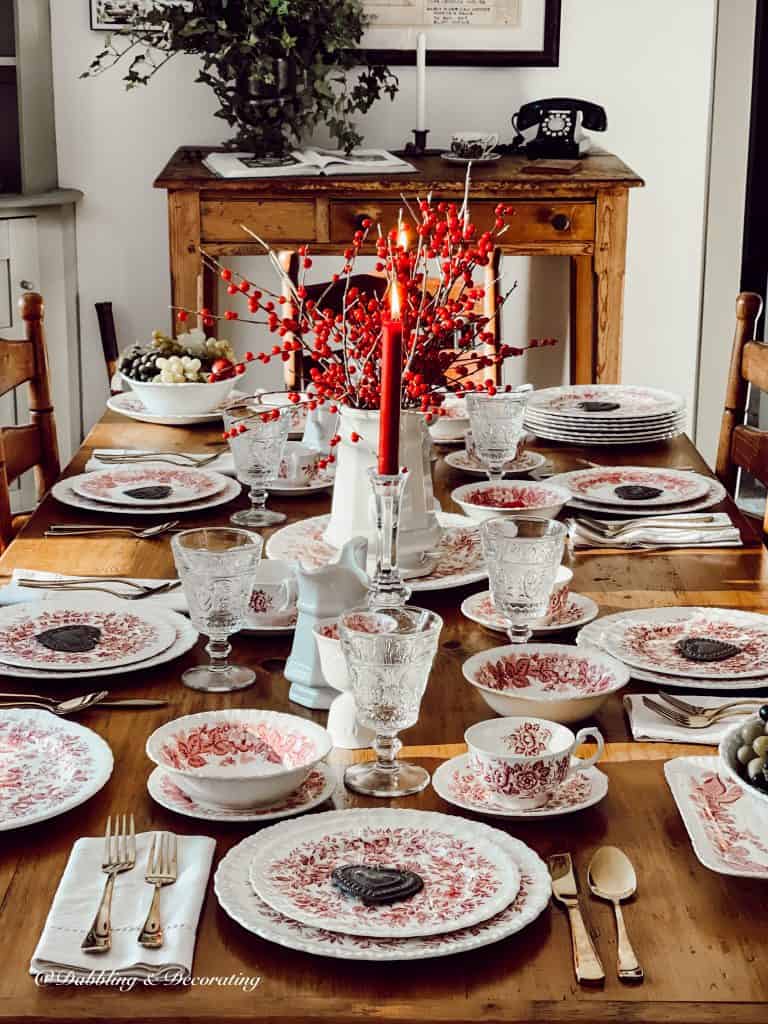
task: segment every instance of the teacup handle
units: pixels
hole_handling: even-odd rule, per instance
[[[604,751],[604,740],[599,730],[593,727],[586,727],[579,730],[575,737],[574,750],[591,737],[597,744],[597,751],[589,758],[581,758],[574,755],[572,766],[573,770],[582,771],[592,766],[598,762],[603,755]]]
[[[488,136],[489,140],[486,146],[486,152],[492,151],[497,145],[499,141],[499,133],[492,133]]]

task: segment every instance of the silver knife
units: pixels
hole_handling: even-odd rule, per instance
[[[573,869],[571,855],[567,853],[559,853],[548,858],[554,899],[565,907],[568,914],[571,933],[575,974],[578,981],[593,983],[603,981],[605,977],[604,969],[584,923],[579,904],[577,884]]]

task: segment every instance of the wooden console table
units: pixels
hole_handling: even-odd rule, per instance
[[[216,278],[202,267],[201,248],[215,256],[260,254],[260,248],[240,227],[245,223],[280,252],[283,265],[289,268],[294,246],[307,241],[314,252],[331,253],[345,249],[362,218],[370,215],[395,222],[401,195],[424,195],[430,190],[444,198],[459,198],[463,195],[464,167],[447,164],[437,157],[414,159],[417,175],[281,178],[252,180],[215,178],[201,162],[210,149],[185,147],[178,149],[153,185],[168,191],[172,303],[187,308],[216,308]],[[629,188],[643,186],[643,180],[613,154],[597,154],[583,158],[571,173],[544,173],[523,156],[504,157],[495,164],[474,167],[472,174],[472,219],[480,232],[492,224],[494,206],[500,201],[514,205],[515,214],[500,246],[501,254],[562,255],[571,257],[571,376],[574,383],[615,382],[620,380],[622,311]]]

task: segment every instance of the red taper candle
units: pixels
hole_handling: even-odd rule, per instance
[[[399,436],[400,424],[403,324],[400,318],[399,297],[397,286],[393,285],[391,292],[391,315],[382,322],[382,340],[378,469],[379,474],[394,475],[399,472]]]

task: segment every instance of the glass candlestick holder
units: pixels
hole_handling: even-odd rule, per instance
[[[376,530],[376,566],[371,582],[368,603],[371,608],[395,607],[405,605],[410,598],[411,590],[403,581],[398,565],[397,546],[401,497],[407,478],[407,473],[383,474],[372,468],[368,472],[373,492]]]

